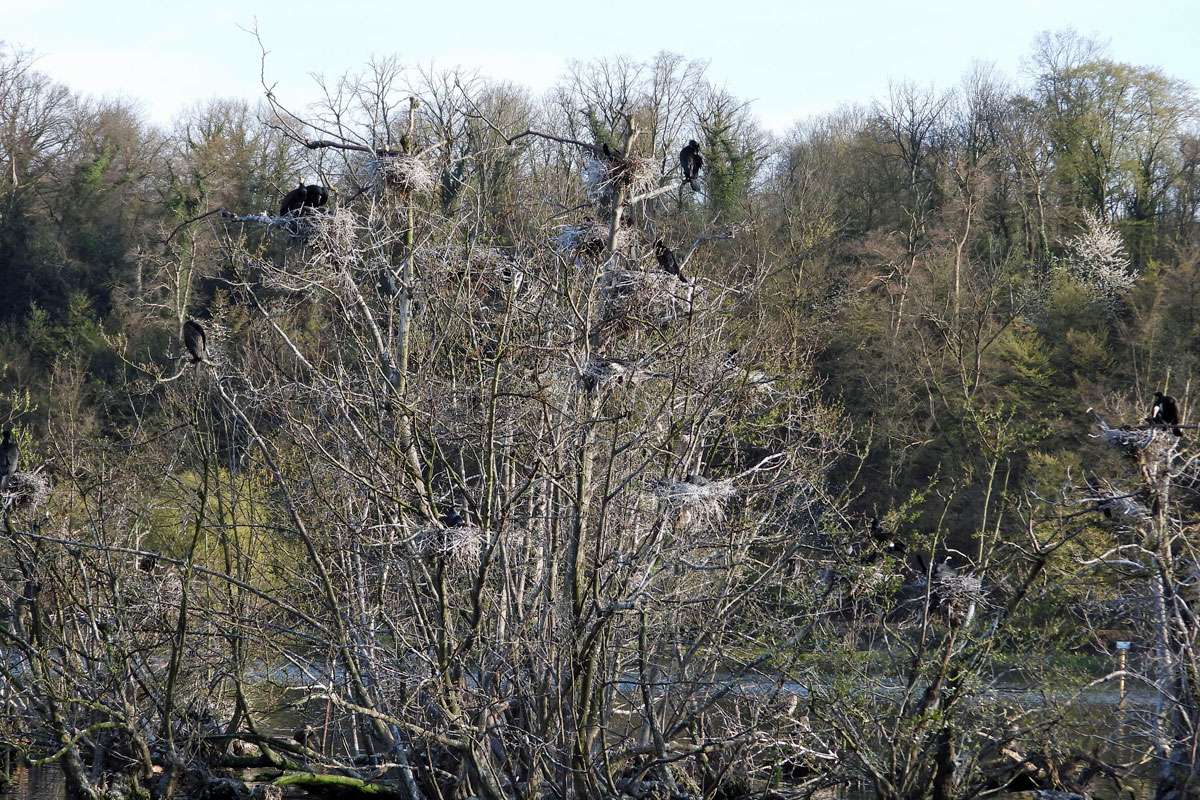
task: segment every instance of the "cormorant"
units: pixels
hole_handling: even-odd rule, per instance
[[[9,478],[17,471],[19,459],[19,451],[18,444],[12,438],[12,428],[8,427],[4,430],[3,439],[0,443],[0,490],[6,489]]]
[[[183,338],[184,344],[192,358],[192,364],[208,363],[206,348],[206,338],[204,330],[198,323],[189,318],[183,326]]]
[[[287,193],[283,199],[280,207],[279,216],[285,216],[298,212],[308,202],[308,187],[301,181],[296,188]]]
[[[689,183],[694,191],[699,187],[695,182],[703,165],[703,159],[700,153],[700,144],[693,139],[681,150],[679,158],[684,182]]]
[[[398,294],[399,290],[393,275],[390,271],[385,269],[381,274],[378,284],[379,292],[386,297],[394,297]]]
[[[309,185],[305,187],[306,191],[306,195],[304,205],[313,208],[320,208],[326,205],[328,198],[328,191],[325,187],[318,185]]]
[[[452,507],[440,517],[440,522],[447,528],[454,528],[459,527],[465,524],[465,520],[460,514],[456,507]]]
[[[668,273],[676,276],[681,280],[686,280],[682,274],[678,260],[672,250],[659,237],[654,244],[655,256],[658,263],[663,270]]]
[[[1182,429],[1178,427],[1181,422],[1177,404],[1174,398],[1159,391],[1156,391],[1151,413],[1147,418],[1153,425],[1172,426],[1172,433],[1177,437],[1182,436]]]

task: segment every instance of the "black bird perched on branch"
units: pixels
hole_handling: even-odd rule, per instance
[[[666,272],[674,275],[680,278],[680,280],[686,280],[682,274],[678,260],[673,251],[660,238],[655,240],[654,246],[655,256],[660,267]]]
[[[18,445],[12,438],[13,428],[7,427],[4,432],[3,439],[0,443],[0,490],[5,489],[10,477],[16,472],[19,461],[19,450]]]
[[[445,528],[454,528],[463,526],[466,521],[459,512],[457,507],[452,507],[442,515],[439,520]]]
[[[396,296],[399,292],[399,288],[390,270],[384,269],[381,273],[378,283],[379,292],[385,297],[391,298]]]
[[[1171,426],[1173,434],[1178,437],[1183,435],[1180,426],[1181,421],[1176,400],[1172,397],[1156,390],[1154,403],[1151,410],[1151,414],[1147,417],[1147,421],[1155,425]]]
[[[192,319],[188,319],[183,325],[183,338],[184,344],[192,358],[191,364],[209,363],[206,351],[206,337],[204,329]]]
[[[301,181],[296,188],[287,193],[282,201],[279,212],[279,216],[285,216],[296,213],[305,206],[308,200],[308,190],[305,184]]]
[[[318,185],[309,185],[305,187],[306,191],[305,205],[314,208],[320,208],[326,205],[328,198],[328,191],[325,187]]]
[[[694,140],[689,140],[688,144],[681,150],[679,158],[684,182],[690,184],[693,190],[697,190],[698,186],[695,181],[703,165],[703,159],[700,153],[700,144]]]

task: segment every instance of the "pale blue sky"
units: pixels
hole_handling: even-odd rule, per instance
[[[268,68],[282,98],[296,106],[313,97],[309,72],[333,75],[362,66],[371,55],[395,54],[408,62],[477,68],[484,74],[518,82],[540,91],[554,84],[569,60],[618,55],[646,58],[663,49],[710,61],[709,79],[754,102],[754,110],[767,127],[782,131],[798,119],[852,101],[867,102],[884,94],[890,78],[948,87],[955,85],[974,60],[990,61],[1015,79],[1038,31],[1068,27],[1109,41],[1111,55],[1119,60],[1161,66],[1172,75],[1200,85],[1200,0],[991,0],[830,0],[826,1],[694,0],[688,3],[620,0],[557,2],[549,0],[402,2],[379,0],[240,0],[0,0],[0,39],[36,51],[41,69],[82,92],[136,98],[153,121],[166,122],[194,102],[215,96],[258,97],[258,48],[240,27],[257,24],[270,51]],[[697,18],[685,24],[680,18],[685,12]]]

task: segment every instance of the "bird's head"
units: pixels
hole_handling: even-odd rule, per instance
[[[695,150],[699,150],[699,143],[693,139],[689,139],[688,147]]]
[[[1154,396],[1156,400],[1161,400],[1164,396],[1164,394],[1160,391],[1155,391]]]

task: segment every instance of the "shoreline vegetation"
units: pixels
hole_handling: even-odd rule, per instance
[[[11,43],[0,50],[0,358],[5,434],[0,453],[0,751],[16,792],[56,770],[67,796],[88,800],[318,797],[412,800],[979,800],[1010,795],[1181,800],[1200,797],[1199,481],[1193,387],[1200,322],[1200,116],[1194,88],[1151,67],[1114,62],[1097,42],[1063,31],[1037,38],[1023,83],[978,66],[949,89],[894,83],[889,93],[772,135],[698,63],[673,54],[572,64],[544,97],[467,72],[426,72],[386,58],[324,85],[323,103],[294,109],[272,91],[265,47],[261,103],[216,99],[157,129],[126,102],[82,97],[37,70],[34,57]]]

